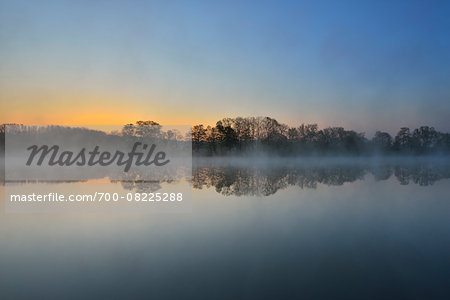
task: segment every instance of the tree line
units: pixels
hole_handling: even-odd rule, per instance
[[[111,133],[118,136],[152,137],[178,141],[192,140],[192,147],[194,156],[234,155],[259,153],[285,156],[310,155],[425,155],[435,154],[444,155],[450,154],[450,134],[440,132],[429,126],[422,126],[413,130],[403,126],[394,137],[386,132],[377,131],[372,139],[366,138],[364,133],[360,133],[340,127],[329,127],[320,129],[317,124],[302,124],[297,127],[290,127],[270,117],[238,117],[236,118],[225,118],[217,122],[215,126],[206,126],[199,124],[192,127],[191,135],[185,136],[175,130],[162,131],[159,123],[152,121],[138,121],[134,124],[123,125],[122,131]],[[4,151],[5,135],[5,126],[0,124],[0,154]],[[50,126],[54,132],[56,127]]]
[[[347,130],[342,127],[329,127],[320,129],[317,124],[302,124],[297,127],[290,127],[270,117],[239,117],[235,118],[225,118],[217,122],[215,126],[205,126],[201,123],[192,127],[192,135],[193,151],[194,155],[222,155],[258,152],[270,154],[274,153],[282,155],[405,155],[450,154],[450,134],[438,132],[433,127],[422,126],[413,130],[404,127],[399,130],[395,137],[386,132],[377,131],[372,139],[366,138],[364,133],[359,133],[352,130]]]

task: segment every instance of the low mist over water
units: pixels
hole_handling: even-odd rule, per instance
[[[450,178],[450,160],[444,157],[420,159],[409,157],[391,159],[381,158],[341,158],[319,157],[306,159],[302,158],[293,159],[285,158],[268,158],[260,157],[256,158],[228,157],[226,158],[200,158],[194,161],[194,166],[192,183],[194,188],[199,189],[206,187],[214,187],[218,193],[226,195],[232,194],[244,196],[248,195],[265,196],[276,193],[279,189],[283,189],[291,187],[316,189],[323,185],[332,186],[337,186],[367,179],[369,175],[376,181],[385,181],[394,178],[399,185],[417,184],[423,186],[433,185],[437,181]]]

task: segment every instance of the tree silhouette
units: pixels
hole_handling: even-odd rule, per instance
[[[328,127],[320,130],[317,124],[302,124],[297,127],[290,127],[270,117],[239,117],[235,118],[225,118],[217,122],[215,126],[209,126],[205,128],[202,124],[193,126],[192,140],[194,144],[194,155],[216,155],[261,153],[293,156],[302,155],[400,155],[450,154],[450,134],[437,132],[433,127],[423,126],[413,131],[406,127],[401,128],[394,139],[389,133],[377,131],[372,139],[368,140],[364,134],[338,127]]]
[[[386,132],[384,132],[376,131],[375,135],[371,141],[373,151],[384,153],[388,153],[391,149],[392,148],[393,140],[390,134]]]

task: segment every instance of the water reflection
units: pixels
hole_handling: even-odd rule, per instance
[[[252,168],[224,167],[215,166],[217,167],[207,167],[197,168],[193,170],[193,187],[200,190],[204,187],[214,187],[217,192],[226,195],[234,195],[241,196],[245,195],[266,196],[274,194],[280,189],[295,185],[304,188],[317,188],[317,184],[321,183],[329,185],[341,185],[346,182],[351,182],[359,179],[363,179],[365,171],[361,166],[332,167],[282,168]]]
[[[114,183],[119,183],[121,184],[123,189],[128,191],[132,191],[140,193],[148,193],[155,192],[161,189],[162,188],[161,183],[165,182],[170,183],[174,181],[144,181],[140,180],[134,181],[131,180],[127,181],[110,181]]]
[[[257,196],[266,196],[274,194],[279,190],[291,186],[310,189],[317,189],[319,184],[331,186],[336,186],[365,179],[366,175],[371,174],[376,181],[388,180],[394,175],[399,184],[406,185],[413,183],[422,186],[432,185],[438,180],[450,178],[450,164],[412,164],[398,165],[386,164],[364,165],[358,164],[356,165],[348,165],[316,166],[312,165],[304,166],[260,168],[256,167],[216,166],[206,166],[194,168],[192,183],[194,188],[198,189],[214,187],[217,192],[224,195],[231,195],[242,196],[246,195]]]
[[[284,189],[290,186],[294,186],[304,189],[318,189],[320,185],[337,186],[361,180],[365,180],[367,175],[371,175],[377,181],[389,180],[393,176],[400,185],[416,184],[422,186],[432,185],[438,180],[450,178],[450,162],[438,163],[386,164],[338,164],[322,165],[311,164],[305,165],[281,166],[273,165],[269,167],[225,165],[198,165],[193,167],[192,176],[192,185],[194,189],[214,188],[217,193],[224,195],[247,196],[267,196],[275,194],[279,190]],[[140,180],[138,175],[134,179],[131,172],[128,180],[111,180],[110,182],[121,184],[125,190],[140,192],[154,192],[160,190],[162,183],[173,183],[178,181],[168,180],[152,181]],[[24,184],[36,183],[39,181],[24,181],[15,183]],[[4,174],[0,173],[0,184],[4,185]],[[49,183],[67,183],[68,181],[53,181]],[[69,181],[72,182],[84,182],[82,181]]]

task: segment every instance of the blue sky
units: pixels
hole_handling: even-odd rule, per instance
[[[291,125],[315,121],[321,126],[343,126],[372,134],[375,128],[395,133],[400,126],[416,127],[426,123],[444,131],[450,131],[450,3],[443,1],[411,1],[4,1],[0,1],[0,118],[6,122],[41,123],[60,123],[67,118],[78,124],[85,122],[106,122],[119,124],[137,119],[153,119],[165,124],[172,123],[184,124],[201,123],[212,124],[221,117],[269,115]]]

